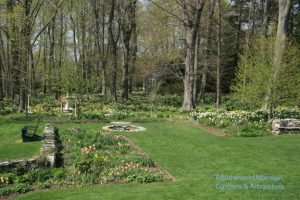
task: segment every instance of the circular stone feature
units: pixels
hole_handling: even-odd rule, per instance
[[[146,129],[144,127],[132,125],[130,122],[112,122],[112,125],[110,125],[103,127],[104,130],[115,131],[121,131],[132,132],[145,131]]]
[[[111,122],[111,124],[116,125],[131,125],[131,122]]]

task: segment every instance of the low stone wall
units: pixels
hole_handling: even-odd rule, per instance
[[[16,172],[22,170],[26,170],[39,167],[48,165],[53,166],[55,166],[57,158],[58,150],[58,129],[51,125],[47,124],[45,128],[44,127],[44,132],[45,138],[42,144],[40,152],[40,156],[33,157],[28,159],[21,159],[4,161],[0,162],[0,172]]]
[[[43,144],[40,151],[42,157],[45,157],[49,161],[51,166],[54,166],[56,162],[56,157],[58,148],[57,147],[58,141],[57,143],[58,135],[58,128],[57,130],[54,126],[47,124],[45,128],[44,129],[44,139]]]
[[[8,161],[0,162],[0,172],[16,172],[22,170],[27,170],[31,168],[35,168],[39,166],[39,158],[41,158],[37,156],[29,159],[10,160]]]
[[[272,132],[274,135],[278,135],[286,133],[300,133],[300,119],[277,119],[272,121]]]

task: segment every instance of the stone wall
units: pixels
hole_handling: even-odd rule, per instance
[[[57,129],[52,125],[47,124],[45,128],[44,129],[44,136],[45,138],[42,144],[40,151],[40,156],[33,157],[28,159],[21,159],[4,161],[0,162],[0,172],[14,172],[22,170],[27,170],[33,168],[41,167],[46,165],[55,166],[56,164],[57,157],[59,148],[58,147],[59,142],[58,141],[58,129]]]
[[[300,133],[300,119],[277,119],[272,121],[272,132],[274,135],[278,135],[286,133]]]
[[[22,170],[27,170],[31,168],[35,168],[39,166],[39,156],[36,157],[35,157],[28,159],[26,159],[12,160],[0,162],[0,172],[16,172]]]
[[[42,157],[45,157],[49,161],[51,166],[54,166],[56,161],[56,157],[58,148],[57,149],[58,139],[58,131],[54,126],[47,124],[45,128],[44,129],[44,139],[43,144],[40,151]]]

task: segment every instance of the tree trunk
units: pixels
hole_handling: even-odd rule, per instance
[[[130,58],[131,54],[130,41],[133,29],[132,25],[132,21],[134,18],[136,10],[136,5],[137,1],[135,0],[125,5],[124,10],[124,15],[122,21],[122,29],[123,49],[123,61],[122,65],[123,73],[123,92],[122,96],[124,102],[127,102],[129,98],[129,70]]]
[[[206,30],[206,37],[205,50],[204,67],[203,67],[201,83],[200,92],[199,96],[201,101],[204,101],[205,96],[206,82],[207,84],[208,69],[210,62],[210,50],[211,46],[212,22],[213,14],[214,12],[215,0],[211,0],[210,3],[209,7],[207,23]]]
[[[220,3],[221,4],[220,0],[218,0],[218,12],[219,10],[218,16],[218,20],[217,37],[218,55],[217,65],[216,76],[216,105],[217,109],[219,109],[221,102],[221,72],[220,74],[221,66],[221,59],[222,55],[221,54],[222,50],[221,49],[221,41],[222,43],[221,36],[221,7]]]
[[[4,80],[5,75],[4,77],[5,71],[5,54],[3,42],[2,37],[1,31],[0,33],[0,101],[2,101],[5,96],[4,92],[5,78]]]
[[[193,76],[194,70],[193,72],[195,55],[196,38],[194,38],[195,33],[198,30],[194,30],[198,28],[198,27],[191,26],[187,28],[187,34],[186,38],[187,44],[187,53],[185,61],[185,68],[184,87],[184,101],[182,106],[182,110],[183,109],[187,110],[195,108],[195,104],[193,100],[192,95],[193,89],[192,91],[193,81]]]
[[[102,17],[102,59],[101,80],[101,84],[102,90],[101,88],[101,93],[105,98],[106,94],[106,69],[107,59],[107,55],[105,55],[105,15],[105,7],[103,4]]]
[[[251,42],[253,35],[254,26],[255,20],[253,16],[255,11],[255,0],[251,0],[250,5],[250,7],[248,15],[248,23],[249,27],[248,27],[245,40],[246,40],[246,45],[245,43],[246,48],[249,48],[249,46],[251,43]]]
[[[270,10],[271,0],[264,0],[263,5],[263,14],[262,27],[261,25],[262,32],[261,30],[262,35],[267,36],[268,32],[269,23],[270,19]]]
[[[56,19],[54,17],[49,27],[48,34],[49,38],[49,42],[50,46],[49,47],[49,59],[48,76],[49,74],[48,80],[48,84],[47,84],[51,89],[52,92],[53,90],[53,83],[54,81],[52,76],[51,78],[52,73],[55,69],[55,58],[54,54],[55,44],[55,31],[56,31],[55,27],[55,23]]]
[[[200,21],[202,13],[203,8],[205,1],[199,0],[198,0],[196,4],[197,5],[192,5],[186,2],[182,3],[181,2],[182,11],[186,20],[184,20],[184,22],[186,30],[186,41],[187,51],[185,61],[185,73],[183,81],[184,83],[184,100],[182,105],[182,109],[187,110],[193,109],[195,107],[195,103],[193,100],[193,82],[194,64],[195,56],[196,40],[198,32],[200,25]],[[189,6],[191,10],[187,9]]]
[[[122,65],[123,73],[123,91],[122,98],[123,96],[123,101],[127,102],[129,98],[129,61],[130,53],[129,40],[128,35],[126,36],[122,36],[126,39],[123,39],[124,44],[123,55],[123,61]]]
[[[95,17],[95,21],[96,35],[95,44],[97,51],[96,61],[97,69],[97,74],[100,78],[100,87],[101,85],[100,91],[102,91],[102,75],[101,77],[102,71],[102,66],[101,55],[103,55],[101,45],[102,40],[103,42],[101,35],[101,31],[100,27],[101,23],[100,16],[100,12],[99,5],[98,5],[96,0],[92,0],[93,6],[92,4]]]
[[[73,48],[74,60],[77,66],[78,66],[78,59],[77,52],[77,48],[76,35],[77,37],[76,30],[76,24],[71,14],[70,17],[72,24],[71,26],[73,39]]]
[[[291,8],[291,0],[282,0],[280,1],[279,2],[279,12],[278,21],[277,32],[276,36],[274,53],[273,62],[272,76],[269,85],[267,94],[265,98],[265,105],[262,107],[269,110],[269,117],[271,120],[273,113],[273,107],[275,103],[274,100],[274,94],[276,94],[276,81],[278,78],[281,68],[284,51],[285,47],[285,43],[287,38],[288,30],[288,24],[289,16]]]
[[[131,63],[130,67],[131,67],[130,71],[129,86],[129,93],[131,96],[133,89],[133,80],[135,72],[136,67],[137,51],[137,36],[138,36],[136,24],[136,17],[134,12],[133,15],[131,24],[132,30],[131,47]]]
[[[238,16],[238,24],[236,32],[235,43],[235,53],[234,66],[236,67],[238,64],[238,58],[241,44],[240,46],[240,44],[241,32],[243,16],[242,9],[242,3],[241,1],[237,1],[237,6],[236,4],[238,11],[239,15]]]
[[[112,81],[112,92],[111,90],[112,101],[115,102],[117,101],[117,82],[116,84],[117,80],[117,48],[115,44],[112,51],[113,60],[113,64]]]
[[[4,80],[3,79],[3,69],[4,67],[2,63],[3,61],[2,62],[2,57],[0,54],[0,101],[2,101],[4,97],[4,93],[3,84]]]
[[[195,53],[194,65],[193,80],[193,101],[195,104],[196,106],[197,102],[197,91],[198,87],[197,89],[198,79],[198,51],[200,42],[199,38],[199,34],[197,34],[196,42]]]
[[[43,93],[46,94],[47,92],[47,87],[48,77],[49,75],[47,73],[47,67],[48,61],[47,63],[48,52],[47,54],[48,50],[48,44],[46,34],[46,32],[44,32],[43,37],[44,42],[43,43],[43,68],[44,72],[43,83]]]
[[[86,57],[87,52],[86,27],[86,10],[85,6],[82,6],[81,15],[81,20],[80,24],[81,30],[81,53],[80,60],[82,73],[82,77],[85,83],[85,87],[83,92],[85,92],[85,94],[89,94],[88,84],[87,69],[87,61]]]
[[[111,0],[111,8],[109,16],[109,24],[108,29],[110,45],[110,52],[112,56],[112,75],[111,79],[112,83],[111,93],[112,101],[115,102],[117,101],[117,63],[118,59],[117,58],[117,53],[118,43],[120,34],[120,30],[119,27],[116,31],[116,35],[114,35],[114,29],[113,29],[115,21],[115,12],[117,9],[116,4],[116,0]]]
[[[32,0],[26,0],[24,4],[25,9],[24,12],[24,23],[22,29],[22,39],[24,42],[24,50],[22,66],[24,65],[23,70],[25,73],[25,78],[23,88],[24,88],[22,96],[23,98],[23,107],[21,108],[25,109],[26,117],[27,119],[28,115],[28,101],[29,97],[32,92],[32,71],[33,59],[32,50],[31,39],[32,29],[30,20],[31,18],[31,12],[30,14]]]

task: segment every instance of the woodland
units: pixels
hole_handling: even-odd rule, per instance
[[[299,50],[300,32],[299,1],[287,0],[282,1],[262,0],[237,1],[205,0],[178,1],[170,0],[161,1],[149,0],[138,1],[134,0],[23,0],[2,0],[0,4],[0,81],[0,99],[12,99],[20,110],[26,110],[29,98],[38,98],[42,96],[49,96],[58,99],[61,95],[72,94],[83,95],[98,94],[110,102],[120,101],[127,102],[134,90],[148,91],[155,86],[160,94],[176,94],[183,97],[182,109],[187,110],[194,109],[198,103],[204,101],[208,93],[215,93],[214,103],[219,107],[223,95],[233,94],[237,100],[261,108],[271,110],[278,105],[290,104],[295,105],[299,104]]]

